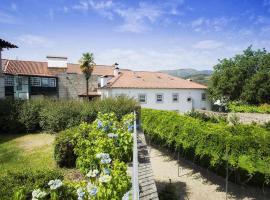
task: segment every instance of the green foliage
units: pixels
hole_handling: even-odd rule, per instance
[[[91,76],[95,65],[96,65],[94,61],[94,57],[93,53],[84,53],[79,61],[81,70],[85,76],[86,80],[86,94],[88,98],[89,84],[89,80]]]
[[[74,134],[76,132],[78,132],[78,127],[75,127],[71,128],[61,132],[62,133],[57,134],[55,141],[54,148],[54,157],[56,162],[59,167],[75,167],[76,157],[74,150],[75,139]]]
[[[21,124],[23,124],[27,132],[32,131],[40,130],[40,123],[39,125],[40,119],[40,112],[43,106],[45,106],[45,101],[43,100],[36,100],[32,101],[24,102],[21,107],[19,113],[19,120]]]
[[[116,117],[114,113],[104,114],[100,113],[95,121],[90,125],[85,123],[80,125],[76,130],[75,135],[76,139],[76,143],[74,151],[77,156],[77,166],[83,173],[87,173],[90,169],[99,167],[99,159],[95,157],[99,153],[108,153],[112,159],[118,160],[126,162],[131,160],[132,144],[132,136],[127,127],[125,123],[129,124],[131,115],[125,116],[122,122],[118,122]]]
[[[80,102],[72,101],[59,101],[55,102],[52,101],[48,102],[46,107],[43,108],[40,112],[40,125],[43,130],[51,132],[57,132],[74,126],[80,124],[81,120],[80,110],[82,106]]]
[[[18,117],[20,109],[21,106],[23,102],[21,101],[15,101],[11,99],[4,99],[6,100],[0,99],[0,129],[2,133],[10,133],[14,132],[18,130],[20,131],[24,129],[23,125],[19,122],[19,118]]]
[[[191,117],[200,119],[206,122],[218,123],[221,122],[226,122],[226,117],[211,115],[213,116],[210,116],[204,113],[196,111],[192,110],[194,111],[191,111],[185,114],[186,115]]]
[[[194,157],[198,159],[203,159],[207,158],[211,167],[223,167],[226,160],[226,148],[229,148],[228,159],[230,170],[237,172],[242,171],[247,175],[253,176],[260,173],[263,177],[263,180],[259,180],[262,185],[265,181],[267,184],[270,173],[270,132],[263,128],[255,125],[246,125],[238,124],[234,126],[230,126],[224,123],[211,123],[187,116],[180,115],[176,113],[168,111],[162,111],[147,109],[142,109],[142,117],[143,129],[152,139],[168,146],[181,149],[185,152],[194,152]]]
[[[2,200],[10,200],[12,196],[16,199],[30,199],[33,188],[46,188],[48,183],[51,179],[59,178],[62,179],[63,177],[62,173],[56,170],[52,170],[50,171],[46,170],[42,171],[31,171],[27,170],[29,171],[11,172],[0,176],[0,195]]]
[[[257,104],[270,103],[270,55],[265,49],[261,50],[254,51],[250,46],[241,55],[237,55],[233,58],[220,60],[218,64],[214,68],[214,72],[211,78],[211,81],[209,85],[209,91],[214,100],[233,101],[241,101],[246,102],[250,104]]]
[[[0,119],[0,130],[2,133],[7,132],[20,132],[24,131],[31,132],[42,130],[50,132],[56,132],[64,130],[71,127],[76,126],[83,122],[91,123],[96,119],[98,112],[106,113],[109,112],[114,112],[119,120],[126,114],[138,109],[136,100],[122,95],[121,97],[109,98],[102,100],[98,99],[94,101],[79,101],[63,100],[39,99],[26,101],[10,100],[8,99],[0,100],[0,113],[2,117]]]
[[[237,102],[230,102],[227,107],[230,112],[235,112],[252,113],[270,113],[270,105],[268,104],[264,104],[257,106],[253,105],[249,105]]]

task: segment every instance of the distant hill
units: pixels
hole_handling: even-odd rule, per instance
[[[186,79],[190,79],[194,81],[195,82],[202,83],[200,84],[208,85],[210,78],[213,72],[212,70],[198,70],[190,68],[186,68],[188,69],[184,69],[168,70],[161,70],[160,72],[166,73],[170,75]]]

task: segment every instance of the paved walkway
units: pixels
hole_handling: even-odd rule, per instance
[[[157,188],[155,183],[149,156],[148,149],[146,144],[144,135],[142,132],[138,132],[138,153],[139,169],[138,167],[139,174],[139,178],[140,196],[140,200],[158,200]]]
[[[173,157],[171,153],[163,149],[151,146],[150,151],[150,158],[155,180],[158,190],[163,188],[169,182],[169,178],[177,189],[179,195],[178,199],[183,200],[225,200],[226,195],[225,192],[225,182],[224,178],[220,177],[213,173],[199,167],[189,161],[183,160],[185,159],[180,159],[179,164]],[[262,189],[255,188],[251,187],[242,187],[233,183],[229,183],[229,191],[228,200],[269,200],[270,196],[269,189],[267,195],[262,193]]]

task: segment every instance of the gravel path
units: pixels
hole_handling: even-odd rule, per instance
[[[153,171],[158,190],[162,189],[166,183],[168,183],[171,178],[172,184],[176,186],[180,200],[226,200],[225,187],[225,182],[224,178],[220,177],[213,173],[199,167],[190,162],[180,158],[179,165],[176,160],[172,158],[171,154],[163,149],[159,149],[153,146],[150,146],[150,158]],[[262,189],[250,187],[245,187],[237,185],[233,183],[229,183],[228,192],[229,190],[228,200],[251,200],[255,199],[262,200],[270,200],[270,193],[268,189],[266,192],[268,194],[263,194]]]

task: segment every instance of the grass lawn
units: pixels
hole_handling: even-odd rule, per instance
[[[0,134],[0,175],[4,174],[8,171],[38,170],[52,169],[56,169],[60,170],[64,173],[65,179],[72,180],[79,180],[83,177],[77,169],[72,169],[58,168],[54,159],[53,154],[54,149],[53,145],[55,137],[55,135],[43,133],[38,133],[34,134],[17,135],[11,134]]]
[[[7,170],[12,171],[20,170],[19,171],[26,169],[27,170],[35,169],[39,170],[46,169],[51,169],[56,168],[56,164],[53,157],[53,144],[55,136],[50,134],[38,133],[39,134],[15,135],[5,135],[1,134],[0,137],[0,173],[5,173]]]

